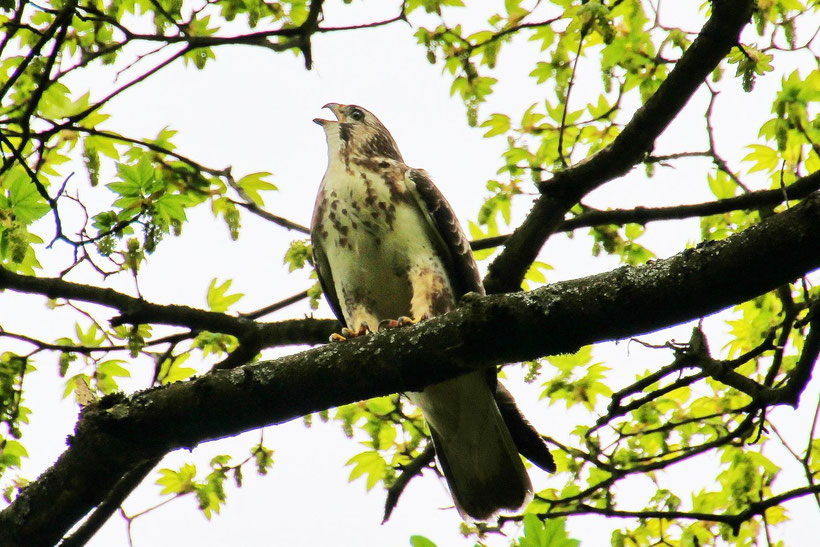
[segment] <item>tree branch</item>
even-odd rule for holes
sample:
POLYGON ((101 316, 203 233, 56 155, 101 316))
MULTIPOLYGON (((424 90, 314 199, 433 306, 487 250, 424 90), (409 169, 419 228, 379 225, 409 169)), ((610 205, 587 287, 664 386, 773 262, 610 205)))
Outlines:
POLYGON ((382 524, 388 521, 397 504, 400 497, 406 487, 413 478, 421 474, 424 468, 428 467, 434 459, 435 455, 433 443, 429 442, 423 451, 408 464, 404 466, 401 473, 387 490, 384 514, 382 524))
MULTIPOLYGON (((738 534, 742 524, 754 516, 763 515, 767 509, 778 506, 787 501, 808 495, 820 493, 820 485, 814 485, 809 487, 803 487, 788 491, 770 498, 750 503, 747 509, 737 514, 719 514, 683 511, 667 511, 645 510, 627 511, 604 507, 595 507, 585 504, 578 504, 577 508, 565 511, 550 512, 538 515, 542 518, 556 518, 584 514, 595 514, 619 518, 654 519, 684 519, 723 523, 727 524, 732 528, 734 535, 738 534)), ((520 520, 522 517, 502 517, 501 522, 520 520)))
POLYGON ((70 22, 77 4, 77 0, 70 0, 64 7, 55 18, 51 25, 41 36, 37 43, 32 47, 28 54, 14 71, 7 81, 5 81, 0 89, 0 99, 2 99, 16 82, 24 73, 29 64, 33 61, 38 58, 40 51, 48 41, 50 41, 58 29, 70 22))
POLYGON ((387 331, 228 371, 217 371, 199 378, 143 391, 130 396, 111 395, 84 409, 68 449, 49 470, 23 490, 14 502, 0 514, 0 545, 51 545, 106 496, 118 481, 134 467, 174 449, 289 420, 316 411, 380 395, 413 390, 480 368, 576 350, 580 346, 603 340, 619 339, 699 317, 768 291, 820 266, 820 193, 816 193, 802 203, 722 241, 705 243, 675 256, 640 267, 622 267, 606 273, 543 287, 531 292, 469 299, 461 308, 412 327, 387 331))
POLYGON ((672 220, 713 215, 739 210, 750 210, 779 204, 785 201, 803 198, 820 188, 820 170, 800 179, 783 189, 764 190, 703 203, 653 208, 637 207, 633 209, 619 209, 586 212, 565 221, 557 230, 568 231, 583 227, 597 226, 607 224, 624 225, 630 223, 644 224, 655 220, 672 220))
POLYGON ((204 330, 229 334, 254 345, 258 349, 277 345, 310 344, 324 343, 338 327, 338 321, 307 318, 268 323, 257 323, 251 319, 179 305, 159 305, 112 290, 75 283, 56 278, 42 278, 14 273, 0 266, 0 290, 7 289, 30 294, 40 294, 48 297, 89 302, 119 310, 120 315, 111 320, 111 325, 134 324, 160 324, 187 327, 195 331, 204 330))
MULTIPOLYGON (((631 223, 643 224, 654 221, 674 220, 720 214, 738 210, 748 210, 774 206, 789 200, 802 199, 820 188, 820 170, 801 178, 785 188, 753 192, 734 197, 699 203, 664 207, 651 208, 639 206, 633 209, 595 210, 583 213, 562 222, 555 231, 568 232, 579 228, 606 225, 623 225, 631 223)), ((511 237, 507 234, 471 241, 471 249, 478 250, 500 246, 511 237)))
POLYGON ((65 298, 71 300, 79 300, 117 309, 122 314, 112 320, 112 325, 153 323, 188 327, 195 330, 206 330, 240 336, 247 335, 249 330, 254 327, 254 322, 250 320, 179 305, 159 305, 109 289, 69 282, 58 278, 41 278, 14 273, 0 266, 0 289, 10 289, 21 292, 44 295, 50 298, 65 298))
POLYGON ((309 228, 289 220, 283 217, 270 213, 251 201, 243 202, 232 200, 230 201, 234 204, 240 206, 257 215, 264 219, 290 230, 294 230, 306 234, 310 234, 309 228))
POLYGON ((627 173, 652 149, 655 140, 678 114, 698 88, 737 42, 740 32, 750 19, 754 2, 750 0, 722 0, 712 2, 712 15, 690 47, 686 51, 657 90, 637 112, 612 143, 591 158, 568 169, 555 173, 552 179, 540 185, 541 196, 530 211, 527 217, 508 240, 504 249, 490 266, 484 284, 488 294, 517 291, 529 265, 533 262, 547 238, 559 228, 567 211, 584 195, 603 184, 627 173))
POLYGON ((131 492, 140 484, 156 465, 160 462, 161 458, 148 459, 126 474, 117 483, 102 502, 97 506, 86 521, 73 533, 60 543, 60 547, 81 547, 88 542, 122 504, 131 492))
POLYGON ((251 319, 255 319, 282 309, 286 307, 309 297, 308 290, 305 290, 272 304, 251 312, 240 313, 239 316, 251 319))

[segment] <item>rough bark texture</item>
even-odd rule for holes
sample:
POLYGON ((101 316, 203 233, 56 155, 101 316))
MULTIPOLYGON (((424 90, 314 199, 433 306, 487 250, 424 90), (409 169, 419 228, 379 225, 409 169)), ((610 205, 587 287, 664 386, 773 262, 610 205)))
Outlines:
POLYGON ((411 328, 397 329, 311 350, 272 361, 215 372, 193 380, 140 392, 131 396, 114 395, 84 409, 68 449, 54 465, 20 494, 13 504, 0 514, 0 545, 53 545, 110 491, 128 470, 171 450, 281 422, 318 410, 376 396, 419 388, 478 368, 572 351, 586 344, 625 337, 698 318, 772 289, 820 267, 820 193, 815 193, 799 205, 723 241, 707 243, 667 259, 548 286, 531 292, 472 299, 457 310, 411 328))

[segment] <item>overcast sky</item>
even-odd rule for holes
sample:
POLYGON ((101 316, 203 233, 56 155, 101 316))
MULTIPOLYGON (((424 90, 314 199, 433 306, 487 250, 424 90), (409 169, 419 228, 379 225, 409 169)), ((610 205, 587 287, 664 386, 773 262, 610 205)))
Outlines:
MULTIPOLYGON (((496 176, 505 139, 482 139, 482 131, 466 127, 463 103, 449 96, 450 79, 428 63, 406 24, 314 37, 315 70, 306 73, 302 58, 244 46, 216 49, 217 58, 203 72, 177 64, 123 95, 104 110, 112 116, 107 127, 125 134, 150 137, 167 125, 179 132, 175 140, 181 153, 216 169, 231 165, 235 176, 270 170, 281 192, 266 195, 266 209, 307 226, 327 158, 323 131, 311 122, 325 102, 358 103, 376 114, 392 132, 408 164, 428 170, 463 222, 475 218, 484 194, 484 181, 496 176)), ((363 479, 349 484, 345 461, 363 449, 344 437, 338 424, 318 424, 308 430, 298 421, 265 429, 265 444, 275 450, 275 464, 268 476, 259 478, 248 468, 242 489, 228 485, 228 502, 221 513, 208 523, 189 496, 135 520, 131 533, 136 546, 205 545, 406 545, 411 534, 423 534, 442 546, 474 544, 458 535, 459 518, 443 483, 429 473, 411 482, 388 524, 380 525, 385 493, 378 488, 366 495, 363 479)), ((204 307, 206 290, 212 278, 235 280, 231 290, 246 294, 236 309, 245 311, 259 308, 307 288, 306 272, 288 276, 281 261, 290 240, 303 237, 246 214, 239 242, 231 242, 226 227, 203 207, 192 213, 181 238, 168 237, 140 271, 140 289, 147 300, 204 307)), ((59 401, 65 385, 55 375, 57 356, 45 355, 35 361, 39 371, 26 377, 27 405, 34 410, 23 440, 31 455, 22 470, 32 480, 60 454, 79 412, 73 400, 59 401)), ((601 208, 710 200, 703 174, 708 164, 694 159, 644 182, 641 170, 594 193, 586 202, 601 208)), ((780 80, 777 74, 761 78, 753 95, 742 94, 737 79, 719 100, 719 120, 728 121, 734 130, 720 134, 719 145, 727 158, 737 162, 746 152, 740 147, 768 116, 768 106, 780 80)), ((550 88, 536 88, 527 77, 539 48, 524 42, 502 55, 503 77, 482 116, 497 111, 518 114, 550 88)), ((0 310, 15 309, 15 318, 2 317, 4 327, 49 339, 73 333, 73 315, 61 309, 45 315, 43 299, 0 293, 0 310)), ((545 246, 541 259, 556 267, 549 274, 550 281, 580 277, 617 267, 616 259, 589 257, 591 243, 579 235, 574 241, 557 235, 545 246)), ((510 370, 512 390, 533 423, 542 431, 570 443, 570 432, 586 413, 538 403, 539 385, 523 385, 518 369, 510 370)), ((626 385, 637 373, 666 364, 672 356, 625 342, 600 346, 595 360, 608 362, 616 385, 626 385)), ((700 92, 657 144, 658 153, 706 148, 700 140, 707 95, 700 92)), ((213 455, 230 453, 241 459, 259 439, 258 430, 169 455, 160 466, 173 468, 194 461, 202 472, 213 455)), ((699 237, 697 220, 653 227, 642 242, 662 258, 674 254, 699 237)), ((326 24, 336 26, 386 18, 396 14, 384 1, 340 9, 328 6, 326 24)), ((611 531, 623 523, 588 516, 570 521, 570 532, 588 545, 608 544, 611 531)), ((717 458, 706 457, 679 467, 677 477, 659 479, 663 486, 701 489, 709 484, 691 485, 691 478, 716 476, 717 458)), ((788 505, 796 521, 782 532, 787 544, 807 544, 808 520, 817 523, 817 507, 805 500, 788 505)), ((135 514, 160 501, 154 474, 125 503, 126 513, 135 514)), ((815 379, 805 394, 800 410, 776 409, 770 416, 783 415, 795 427, 809 419, 819 388, 815 379)), ((125 521, 115 516, 91 542, 92 546, 126 545, 125 521)), ((113 287, 134 295, 132 279, 125 275, 103 281, 81 269, 69 280, 113 287)), ((47 274, 54 275, 70 262, 69 248, 40 256, 47 274)), ((628 494, 637 507, 659 487, 647 479, 635 478, 628 494)), ((105 75, 102 71, 73 80, 72 87, 79 94, 88 87, 104 95, 105 75)), ((642 338, 650 341, 688 340, 692 323, 642 338)), ((152 371, 145 360, 123 386, 129 392, 145 386, 152 371)), ((598 76, 577 83, 576 109, 587 96, 598 96, 598 76)), ((75 179, 82 197, 105 207, 106 194, 85 189, 80 165, 75 179)), ((283 310, 267 320, 299 317, 311 312, 302 303, 283 310)), ((531 473, 536 490, 563 485, 535 469, 531 473)), ((800 476, 784 471, 776 484, 777 492, 799 483, 800 476)), ((699 19, 675 17, 674 23, 696 30, 699 19)), ((725 332, 721 316, 705 320, 712 331, 725 332)), ((518 221, 527 212, 529 196, 518 198, 518 221)), ((2 338, 0 351, 28 348, 2 338)), ((315 316, 332 317, 324 303, 315 316)), ((794 428, 801 447, 806 428, 794 428)), ((507 544, 508 540, 490 538, 490 544, 507 544)), ((40 232, 50 233, 48 216, 40 232)))

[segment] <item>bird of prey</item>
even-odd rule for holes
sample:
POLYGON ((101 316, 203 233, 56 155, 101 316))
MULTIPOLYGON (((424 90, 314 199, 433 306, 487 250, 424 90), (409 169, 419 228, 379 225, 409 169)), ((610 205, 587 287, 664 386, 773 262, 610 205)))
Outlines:
MULTIPOLYGON (((381 325, 403 325, 451 311, 468 291, 484 295, 479 273, 468 242, 449 204, 423 171, 406 166, 391 134, 373 114, 357 105, 326 104, 337 120, 314 119, 325 131, 328 148, 328 166, 316 199, 311 228, 314 262, 322 288, 333 311, 345 327, 343 334, 348 337, 364 334, 381 325)), ((519 452, 544 470, 555 471, 555 463, 543 440, 520 412, 508 391, 497 382, 495 370, 474 372, 406 395, 421 409, 433 440, 436 454, 460 515, 466 520, 487 520, 503 510, 518 511, 531 499, 532 487, 519 452)))

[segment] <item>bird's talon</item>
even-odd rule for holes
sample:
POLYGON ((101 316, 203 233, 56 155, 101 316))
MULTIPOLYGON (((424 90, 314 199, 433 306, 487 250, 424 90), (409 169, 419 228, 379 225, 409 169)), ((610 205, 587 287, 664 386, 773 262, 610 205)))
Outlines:
POLYGON ((348 339, 338 333, 334 333, 330 335, 329 340, 331 342, 342 342, 347 340, 348 339))
POLYGON ((400 326, 398 321, 393 319, 386 319, 379 322, 378 327, 378 331, 381 331, 395 328, 400 326))
POLYGON ((378 329, 379 331, 414 325, 430 317, 425 313, 420 317, 416 319, 413 319, 407 316, 401 316, 397 319, 386 319, 381 321, 378 325, 378 329))
POLYGON ((339 341, 346 340, 368 334, 372 332, 369 326, 366 322, 362 322, 358 330, 353 330, 344 326, 341 330, 341 335, 332 335, 331 338, 334 341, 339 341))
POLYGON ((413 324, 417 324, 430 318, 430 315, 427 313, 423 313, 422 315, 415 319, 411 320, 412 325, 413 324))

